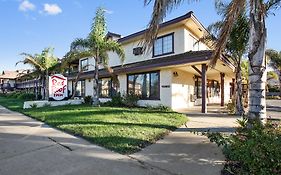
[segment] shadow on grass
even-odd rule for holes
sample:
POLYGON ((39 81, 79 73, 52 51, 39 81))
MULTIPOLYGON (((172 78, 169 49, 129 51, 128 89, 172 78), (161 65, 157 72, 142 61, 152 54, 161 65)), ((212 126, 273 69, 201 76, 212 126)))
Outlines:
POLYGON ((113 122, 95 121, 60 121, 53 121, 55 122, 50 121, 46 121, 46 123, 53 126, 58 127, 61 125, 106 125, 110 126, 110 125, 114 126, 118 125, 119 126, 125 126, 129 127, 133 126, 144 127, 156 128, 163 129, 167 129, 171 131, 172 131, 178 128, 172 125, 158 124, 139 123, 133 123, 129 122, 125 123, 119 122, 113 122))

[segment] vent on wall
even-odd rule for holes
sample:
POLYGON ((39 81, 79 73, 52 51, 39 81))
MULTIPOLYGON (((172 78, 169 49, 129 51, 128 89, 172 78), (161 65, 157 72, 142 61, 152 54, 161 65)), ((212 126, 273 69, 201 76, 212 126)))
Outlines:
POLYGON ((143 54, 143 47, 137 47, 133 49, 133 54, 135 55, 139 55, 143 54))

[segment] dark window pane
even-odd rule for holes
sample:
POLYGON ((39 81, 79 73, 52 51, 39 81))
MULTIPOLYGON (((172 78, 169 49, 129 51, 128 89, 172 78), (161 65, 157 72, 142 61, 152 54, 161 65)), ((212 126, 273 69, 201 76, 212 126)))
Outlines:
POLYGON ((159 37, 154 43, 154 56, 156 56, 164 54, 173 52, 173 34, 171 34, 163 37, 159 37))
POLYGON ((134 94, 134 88, 135 80, 135 76, 134 75, 130 75, 129 77, 128 75, 128 93, 130 94, 134 94))
POLYGON ((151 80, 151 91, 150 98, 157 99, 159 99, 160 93, 159 91, 160 87, 159 89, 160 84, 159 79, 159 73, 152 73, 150 74, 151 80))
POLYGON ((111 93, 110 94, 111 88, 111 80, 109 79, 102 79, 100 82, 100 96, 103 97, 110 97, 111 93))
POLYGON ((88 59, 85 59, 81 60, 81 65, 80 69, 83 71, 87 71, 88 69, 88 59))
POLYGON ((85 87, 86 89, 85 80, 84 80, 82 81, 81 82, 81 96, 84 97, 85 97, 85 89, 86 91, 85 87))

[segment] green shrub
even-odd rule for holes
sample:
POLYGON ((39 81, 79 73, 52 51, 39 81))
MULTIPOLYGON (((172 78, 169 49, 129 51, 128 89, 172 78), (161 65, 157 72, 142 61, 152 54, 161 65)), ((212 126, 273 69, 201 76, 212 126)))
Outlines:
POLYGON ((247 127, 246 121, 239 121, 241 126, 237 129, 236 133, 229 136, 225 136, 219 133, 207 133, 207 135, 211 141, 217 143, 218 145, 223 147, 223 152, 227 158, 228 162, 225 166, 225 170, 230 174, 245 175, 281 175, 281 129, 280 125, 272 124, 269 123, 264 126, 256 121, 251 128, 247 127))
POLYGON ((152 110, 167 111, 165 112, 172 111, 172 110, 170 107, 166 106, 159 104, 161 105, 156 106, 146 105, 146 108, 152 110))
POLYGON ((112 107, 120 107, 124 106, 123 99, 123 98, 120 93, 118 93, 112 97, 111 101, 108 101, 107 104, 108 105, 112 107))
POLYGON ((130 94, 127 94, 123 96, 123 100, 122 100, 124 105, 128 107, 136 107, 137 105, 138 99, 139 101, 139 96, 136 95, 132 93, 128 93, 130 94))
POLYGON ((93 101, 93 100, 92 96, 85 96, 84 99, 84 103, 90 105, 92 105, 93 101))
POLYGON ((235 105, 234 100, 231 100, 227 105, 227 109, 229 114, 234 114, 235 112, 235 105))

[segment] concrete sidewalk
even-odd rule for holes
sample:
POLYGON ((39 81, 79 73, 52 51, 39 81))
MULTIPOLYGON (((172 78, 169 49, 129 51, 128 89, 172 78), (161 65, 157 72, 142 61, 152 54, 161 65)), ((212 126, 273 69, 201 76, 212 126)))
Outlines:
POLYGON ((223 167, 223 164, 225 159, 220 149, 214 144, 209 142, 208 138, 194 134, 193 135, 192 131, 198 132, 210 130, 216 132, 230 132, 234 131, 236 117, 230 117, 226 115, 221 114, 217 114, 213 116, 212 114, 205 114, 202 118, 202 114, 187 114, 189 121, 185 127, 180 128, 155 144, 150 146, 146 148, 143 151, 130 155, 134 158, 150 164, 161 168, 166 169, 175 174, 205 175, 219 175, 223 167))
POLYGON ((84 140, 59 131, 49 127, 40 122, 31 119, 21 114, 10 111, 0 106, 0 174, 3 175, 76 175, 126 175, 126 174, 130 175, 134 174, 139 175, 169 174, 167 172, 141 163, 127 156, 115 153, 95 145, 91 144, 84 140))
MULTIPOLYGON (((65 174, 70 175, 74 174, 85 175, 90 175, 94 174, 103 175, 127 175, 147 175, 151 174, 156 175, 167 175, 186 174, 195 175, 199 174, 210 175, 220 174, 224 158, 219 148, 215 145, 210 143, 207 138, 190 133, 189 129, 183 128, 177 130, 155 144, 148 147, 138 153, 128 156, 115 153, 98 146, 91 144, 84 140, 70 135, 49 127, 43 123, 34 120, 21 114, 10 111, 0 106, 0 175, 13 175, 17 174, 26 175, 32 174, 41 175, 60 175, 65 174)), ((191 117, 187 127, 194 128, 199 127, 199 128, 211 126, 204 117, 204 125, 199 117, 191 117)), ((221 123, 226 120, 222 118, 216 120, 221 123)), ((231 120, 226 127, 232 127, 231 120)), ((210 122, 217 119, 213 117, 210 122)), ((217 126, 216 122, 212 125, 217 126)))

